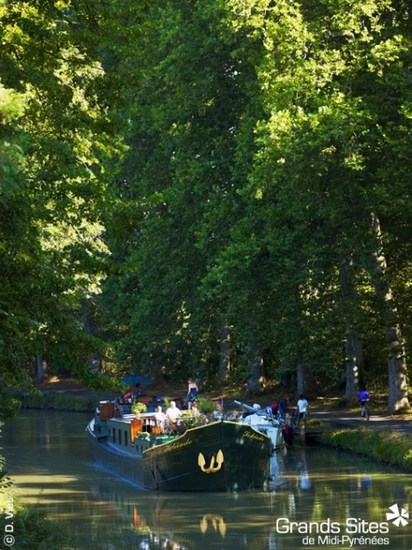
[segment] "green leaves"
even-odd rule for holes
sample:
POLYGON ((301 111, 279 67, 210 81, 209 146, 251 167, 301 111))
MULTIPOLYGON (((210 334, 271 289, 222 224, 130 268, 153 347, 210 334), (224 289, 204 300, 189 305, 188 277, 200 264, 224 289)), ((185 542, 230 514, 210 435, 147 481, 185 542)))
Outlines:
POLYGON ((100 96, 99 84, 104 94, 104 72, 96 48, 97 42, 90 41, 88 31, 91 22, 78 4, 70 1, 43 2, 5 1, 0 8, 2 50, 0 70, 0 152, 2 156, 0 202, 0 248, 2 252, 2 282, 0 296, 2 311, 0 322, 2 338, 0 377, 5 385, 28 384, 27 374, 35 355, 42 355, 52 370, 57 365, 64 368, 85 358, 90 348, 94 350, 96 342, 88 343, 84 337, 78 311, 84 300, 96 294, 102 274, 101 260, 107 252, 102 240, 101 212, 107 203, 107 185, 113 165, 113 158, 120 150, 119 139, 110 128, 110 113, 100 96))
POLYGON ((408 73, 410 36, 405 30, 405 13, 386 0, 375 2, 328 0, 301 4, 290 0, 210 2, 183 4, 171 1, 135 13, 139 21, 141 50, 127 52, 127 64, 134 67, 135 86, 128 86, 133 102, 129 111, 135 113, 128 153, 114 191, 122 203, 118 222, 113 225, 111 246, 119 263, 119 286, 124 309, 108 304, 121 327, 119 345, 123 358, 147 354, 149 364, 166 364, 177 373, 179 364, 189 371, 201 360, 215 369, 219 326, 230 326, 232 340, 242 351, 258 346, 266 359, 267 374, 275 375, 286 363, 291 371, 301 362, 313 367, 325 386, 338 380, 348 319, 358 319, 369 347, 367 319, 373 309, 370 281, 362 265, 374 242, 370 229, 370 212, 377 210, 387 217, 387 240, 395 229, 393 205, 397 204, 397 228, 409 218, 407 205, 399 206, 394 188, 408 196, 405 168, 410 132, 408 73), (349 309, 342 299, 338 273, 344 257, 352 257, 360 300, 349 309), (397 164, 395 150, 405 161, 397 164))
POLYGON ((79 336, 79 319, 97 315, 115 361, 186 376, 203 364, 212 375, 217 369, 221 326, 230 327, 232 343, 246 357, 248 348, 265 358, 266 375, 275 377, 286 367, 292 373, 299 363, 311 367, 323 385, 335 384, 339 374, 348 323, 357 323, 368 348, 381 349, 368 317, 377 313, 365 260, 377 244, 369 222, 374 212, 381 221, 390 282, 397 290, 406 320, 409 315, 410 244, 405 234, 411 220, 409 159, 411 126, 410 55, 411 38, 406 10, 388 1, 328 0, 313 2, 250 0, 175 2, 97 2, 92 5, 64 0, 57 2, 3 2, 0 13, 3 48, 0 75, 0 132, 2 229, 0 245, 7 258, 7 282, 2 300, 7 317, 4 345, 12 358, 15 344, 25 358, 40 351, 54 357, 66 325, 69 338, 83 342, 78 357, 86 356, 89 344, 79 336), (341 295, 338 273, 343 258, 351 258, 359 299, 348 308, 341 295), (108 272, 101 298, 95 299, 108 272))

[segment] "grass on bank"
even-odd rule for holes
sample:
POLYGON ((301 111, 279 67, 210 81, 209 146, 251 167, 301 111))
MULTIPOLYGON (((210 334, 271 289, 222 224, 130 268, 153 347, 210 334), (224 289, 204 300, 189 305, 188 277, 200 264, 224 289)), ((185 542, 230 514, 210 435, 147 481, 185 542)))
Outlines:
POLYGON ((7 533, 15 539, 2 539, 14 550, 73 550, 73 546, 70 542, 68 534, 59 526, 57 522, 49 520, 43 513, 37 510, 33 506, 16 505, 16 499, 11 500, 11 497, 4 494, 0 496, 6 500, 5 510, 8 510, 7 506, 13 500, 13 511, 9 510, 8 514, 2 513, 0 517, 0 530, 2 534, 7 533), (9 516, 12 512, 13 516, 9 516))
POLYGON ((399 467, 404 470, 412 473, 412 435, 395 432, 378 431, 365 429, 359 429, 348 428, 330 431, 325 431, 321 437, 321 443, 358 454, 392 466, 399 467))

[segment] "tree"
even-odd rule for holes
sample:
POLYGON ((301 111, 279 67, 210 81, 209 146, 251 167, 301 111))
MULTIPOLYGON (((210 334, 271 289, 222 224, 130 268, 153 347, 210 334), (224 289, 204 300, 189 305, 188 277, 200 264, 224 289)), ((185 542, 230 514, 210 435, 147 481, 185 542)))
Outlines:
POLYGON ((90 42, 88 14, 83 9, 87 4, 73 2, 2 2, 0 15, 2 47, 0 76, 3 96, 10 98, 2 116, 2 149, 6 159, 3 165, 2 194, 3 223, 1 235, 5 256, 2 269, 3 351, 1 358, 3 384, 7 386, 28 383, 27 373, 34 356, 42 357, 54 368, 78 367, 95 344, 86 338, 76 315, 84 298, 96 292, 102 273, 101 259, 108 252, 101 238, 102 228, 99 211, 107 204, 106 184, 109 178, 112 159, 117 150, 116 140, 110 127, 110 117, 99 102, 98 88, 104 86, 104 73, 97 57, 96 44, 90 42))
POLYGON ((245 96, 239 83, 248 77, 248 66, 241 66, 231 54, 230 36, 224 37, 221 23, 222 11, 219 2, 196 2, 188 5, 177 2, 166 2, 145 12, 143 24, 148 34, 143 39, 144 51, 136 47, 134 65, 140 68, 135 89, 133 129, 129 142, 130 149, 121 174, 115 181, 115 192, 121 203, 120 217, 126 212, 128 223, 117 230, 117 218, 111 226, 111 242, 120 266, 117 282, 108 281, 107 291, 114 282, 128 304, 119 310, 108 295, 106 302, 110 316, 125 332, 120 343, 121 355, 136 361, 143 356, 149 357, 153 366, 167 362, 186 371, 200 370, 206 365, 215 370, 222 324, 225 320, 221 305, 203 282, 216 251, 228 233, 224 222, 233 211, 231 201, 235 195, 232 169, 235 140, 245 96))
MULTIPOLYGON (((396 335, 398 356, 411 349, 399 334, 411 313, 407 285, 411 275, 410 244, 405 230, 410 224, 408 158, 410 142, 410 36, 408 4, 353 0, 300 3, 289 0, 274 3, 238 0, 183 3, 172 0, 131 11, 126 3, 119 19, 110 24, 121 44, 105 50, 105 65, 127 82, 123 89, 124 108, 130 119, 129 151, 113 187, 116 211, 108 231, 114 262, 101 305, 118 355, 125 364, 142 360, 146 368, 165 369, 177 376, 205 364, 208 371, 217 371, 220 348, 228 365, 227 348, 218 344, 229 336, 237 361, 230 372, 259 389, 264 377, 280 378, 286 371, 305 392, 308 384, 336 388, 347 363, 347 397, 353 398, 355 391, 354 367, 363 349, 365 382, 372 383, 371 360, 382 363, 384 339, 378 340, 377 333, 396 335), (371 224, 371 218, 379 222, 381 238, 371 224), (385 263, 372 264, 384 251, 385 263)), ((394 410, 408 404, 405 398, 406 364, 389 359, 391 382, 389 409, 394 410)))
MULTIPOLYGON (((394 217, 392 198, 398 206, 396 218, 409 219, 408 209, 399 205, 396 194, 391 193, 391 185, 395 176, 398 189, 408 196, 408 184, 402 166, 395 167, 393 151, 395 144, 402 156, 410 140, 410 130, 408 74, 410 43, 406 5, 400 4, 395 8, 386 1, 370 3, 352 1, 350 9, 334 2, 301 5, 290 1, 279 1, 276 5, 241 3, 234 0, 230 5, 237 18, 234 22, 248 32, 252 42, 259 35, 266 49, 258 69, 267 116, 258 125, 259 152, 254 160, 253 181, 254 196, 263 200, 275 202, 277 210, 287 209, 290 216, 289 233, 298 233, 303 226, 311 237, 300 242, 300 255, 306 260, 301 265, 306 281, 301 289, 309 299, 309 304, 316 304, 316 296, 332 292, 336 297, 336 286, 331 283, 344 257, 354 257, 359 270, 367 270, 370 265, 367 260, 371 253, 373 258, 382 251, 370 222, 371 216, 384 217, 388 228, 384 239, 390 239, 394 217), (326 275, 332 286, 322 284, 326 275), (326 262, 322 261, 323 251, 327 251, 326 262), (312 233, 321 223, 324 229, 312 233)), ((405 405, 406 368, 395 362, 391 351, 389 408, 391 412, 405 405)), ((400 342, 399 331, 390 329, 392 342, 394 333, 400 342)), ((382 318, 382 331, 389 318, 382 318)), ((370 271, 370 283, 377 277, 370 271)), ((404 242, 397 241, 399 246, 407 246, 404 242)), ((390 274, 386 272, 387 288, 390 274)))

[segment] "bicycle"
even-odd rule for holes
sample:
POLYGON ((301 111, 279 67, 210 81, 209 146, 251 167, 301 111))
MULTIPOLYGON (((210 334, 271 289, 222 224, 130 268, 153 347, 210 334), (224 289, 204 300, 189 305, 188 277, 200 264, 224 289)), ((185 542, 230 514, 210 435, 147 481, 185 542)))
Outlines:
POLYGON ((370 413, 368 405, 368 400, 361 402, 361 417, 368 421, 370 418, 370 413))

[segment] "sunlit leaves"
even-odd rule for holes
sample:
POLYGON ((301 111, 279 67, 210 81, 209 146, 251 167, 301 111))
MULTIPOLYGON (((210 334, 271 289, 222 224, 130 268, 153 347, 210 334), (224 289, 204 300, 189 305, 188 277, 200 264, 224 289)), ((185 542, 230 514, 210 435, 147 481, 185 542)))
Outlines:
POLYGON ((1 109, 0 148, 3 173, 1 203, 2 210, 1 243, 5 256, 3 260, 1 301, 4 308, 2 363, 4 375, 10 384, 15 369, 29 366, 35 354, 42 354, 51 367, 54 360, 61 367, 68 367, 68 360, 75 363, 87 348, 78 314, 83 301, 97 293, 103 273, 102 260, 108 253, 102 239, 102 214, 107 204, 107 184, 115 164, 114 159, 121 149, 120 138, 112 128, 108 94, 103 97, 106 77, 98 51, 99 37, 89 33, 93 20, 93 10, 85 9, 83 3, 68 1, 18 1, 2 1, 0 12, 1 23, 0 32, 2 44, 0 78, 2 83, 0 105, 7 101, 7 109, 1 109), (77 351, 73 353, 73 341, 78 342, 77 351), (60 352, 65 364, 57 361, 60 352))
POLYGON ((265 351, 276 345, 276 357, 271 356, 272 363, 311 360, 322 375, 334 364, 328 376, 336 381, 348 311, 340 296, 338 268, 344 254, 354 256, 362 310, 353 316, 365 323, 373 307, 370 282, 361 266, 364 256, 370 248, 370 210, 377 208, 388 216, 389 233, 395 228, 391 199, 396 201, 399 220, 405 217, 406 207, 399 208, 393 186, 405 193, 409 127, 408 56, 410 37, 404 33, 405 11, 388 0, 368 1, 353 0, 293 1, 245 0, 215 1, 186 4, 170 1, 134 16, 140 20, 142 50, 127 52, 127 61, 138 84, 132 110, 137 114, 123 178, 116 189, 123 202, 121 227, 128 235, 115 245, 116 255, 125 254, 124 290, 133 289, 133 303, 124 301, 131 325, 123 350, 167 350, 171 357, 182 353, 177 345, 188 346, 194 334, 201 334, 198 311, 212 304, 219 316, 230 323, 238 345, 245 350, 254 339, 265 351), (184 330, 178 325, 182 306, 187 314, 184 330))

